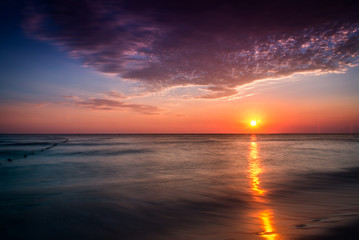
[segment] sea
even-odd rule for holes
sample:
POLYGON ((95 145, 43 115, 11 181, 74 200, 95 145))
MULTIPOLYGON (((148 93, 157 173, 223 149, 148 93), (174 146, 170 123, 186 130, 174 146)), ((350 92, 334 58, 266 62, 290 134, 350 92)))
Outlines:
POLYGON ((130 134, 98 135, 0 135, 0 239, 61 240, 83 239, 152 240, 269 240, 359 239, 359 134, 353 134, 248 134, 168 134, 130 134))

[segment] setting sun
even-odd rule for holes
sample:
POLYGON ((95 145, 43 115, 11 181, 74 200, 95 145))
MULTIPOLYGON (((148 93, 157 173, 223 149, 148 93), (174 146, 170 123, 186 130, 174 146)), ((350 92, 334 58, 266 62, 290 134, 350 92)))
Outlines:
POLYGON ((257 121, 256 120, 252 120, 250 123, 251 126, 253 127, 257 125, 257 121))

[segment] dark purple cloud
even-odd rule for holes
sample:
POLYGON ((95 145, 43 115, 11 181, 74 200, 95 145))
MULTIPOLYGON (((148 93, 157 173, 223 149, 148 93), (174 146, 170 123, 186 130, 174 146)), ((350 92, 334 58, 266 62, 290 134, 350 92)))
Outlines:
POLYGON ((81 59, 84 64, 104 73, 110 73, 142 83, 147 89, 155 91, 166 87, 192 85, 206 85, 212 93, 202 96, 206 98, 216 98, 236 94, 234 87, 260 79, 283 77, 299 72, 318 71, 326 72, 342 70, 356 63, 359 55, 359 4, 351 1, 337 1, 333 3, 326 1, 202 1, 195 0, 187 1, 144 1, 134 0, 112 1, 70 1, 38 1, 28 5, 24 25, 25 31, 31 35, 58 45, 72 56, 81 59))

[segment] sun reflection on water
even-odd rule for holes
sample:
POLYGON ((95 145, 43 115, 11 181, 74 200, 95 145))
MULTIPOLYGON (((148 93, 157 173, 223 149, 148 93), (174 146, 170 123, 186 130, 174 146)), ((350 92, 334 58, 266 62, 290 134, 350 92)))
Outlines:
POLYGON ((250 147, 250 151, 248 161, 249 159, 249 177, 252 181, 252 189, 255 193, 253 194, 258 195, 262 195, 266 192, 264 190, 260 189, 260 180, 258 175, 262 172, 262 171, 259 160, 258 153, 258 147, 256 142, 253 142, 253 138, 252 136, 252 141, 250 147))
MULTIPOLYGON (((249 163, 249 177, 251 180, 251 188, 253 192, 253 196, 256 197, 262 196, 267 192, 259 186, 261 182, 259 175, 263 172, 262 167, 260 163, 259 150, 255 135, 252 135, 250 144, 249 149, 248 161, 249 163)), ((273 215, 271 209, 266 209, 255 215, 257 215, 261 222, 261 226, 263 231, 258 233, 259 235, 267 240, 278 240, 278 235, 275 231, 273 224, 273 215)), ((260 203, 265 203, 262 198, 260 203)))
POLYGON ((268 240, 275 240, 277 235, 278 234, 274 232, 274 229, 272 225, 272 214, 269 210, 265 210, 260 213, 260 217, 262 221, 262 226, 264 230, 263 232, 259 233, 261 236, 268 240))

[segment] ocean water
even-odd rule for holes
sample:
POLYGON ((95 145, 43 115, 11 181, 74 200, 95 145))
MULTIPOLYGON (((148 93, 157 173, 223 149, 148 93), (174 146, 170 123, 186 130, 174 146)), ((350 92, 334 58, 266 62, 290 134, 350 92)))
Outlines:
POLYGON ((178 240, 187 239, 220 240, 224 239, 257 240, 348 239, 359 239, 359 135, 337 135, 0 135, 0 239, 105 239, 178 240))

